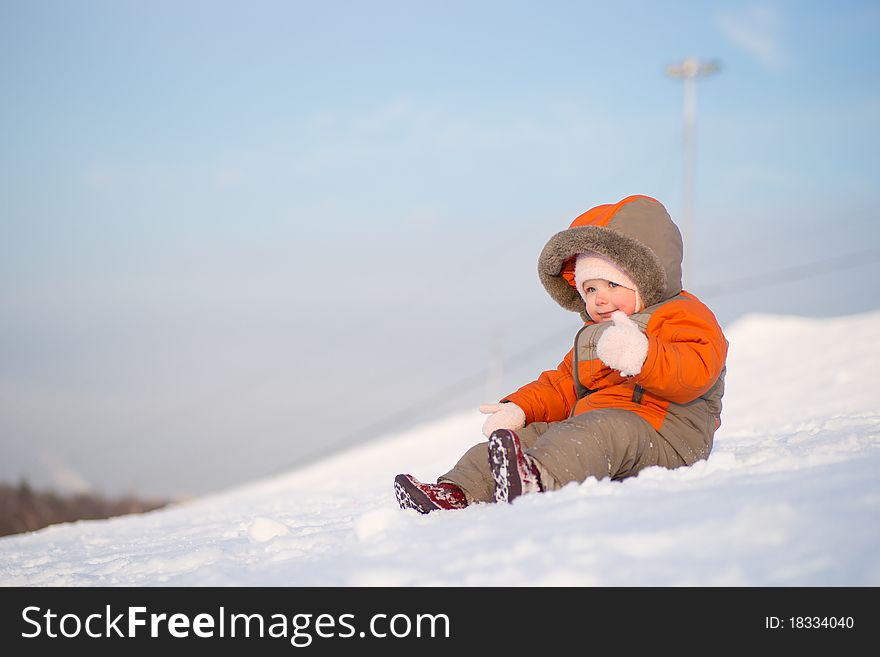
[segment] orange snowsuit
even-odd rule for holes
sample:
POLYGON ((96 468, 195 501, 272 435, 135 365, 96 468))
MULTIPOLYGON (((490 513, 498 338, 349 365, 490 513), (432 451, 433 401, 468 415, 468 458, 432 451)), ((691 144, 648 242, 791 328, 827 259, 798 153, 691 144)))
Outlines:
POLYGON ((721 399, 727 343, 712 312, 693 295, 683 292, 650 313, 635 313, 631 319, 644 326, 649 346, 646 360, 639 375, 627 378, 604 364, 595 354, 595 346, 604 325, 590 322, 577 334, 575 349, 570 350, 556 369, 543 372, 537 380, 524 386, 503 399, 517 404, 525 412, 527 423, 561 421, 573 416, 604 408, 626 409, 641 417, 668 440, 687 464, 709 455, 714 432, 720 424, 721 399), (670 420, 685 416, 693 416, 701 406, 707 412, 699 427, 677 427, 675 431, 664 431, 668 415, 672 413, 670 420), (580 355, 575 366, 576 348, 580 355))
MULTIPOLYGON (((662 204, 647 196, 630 196, 616 204, 599 206, 575 218, 570 227, 550 239, 539 257, 539 277, 550 295, 564 308, 579 313, 585 322, 575 337, 574 345, 556 369, 550 370, 501 400, 517 404, 526 414, 526 427, 516 431, 528 453, 559 486, 591 476, 625 478, 652 464, 675 468, 708 457, 720 419, 728 344, 714 315, 697 297, 681 289, 682 239, 662 204), (627 377, 604 363, 596 353, 597 342, 612 322, 593 322, 574 283, 574 261, 578 253, 593 252, 613 262, 635 282, 646 307, 630 316, 648 339, 648 352, 640 372, 627 377)), ((486 442, 473 447, 441 481, 455 482, 474 500, 491 500, 492 481, 487 480, 486 442)))

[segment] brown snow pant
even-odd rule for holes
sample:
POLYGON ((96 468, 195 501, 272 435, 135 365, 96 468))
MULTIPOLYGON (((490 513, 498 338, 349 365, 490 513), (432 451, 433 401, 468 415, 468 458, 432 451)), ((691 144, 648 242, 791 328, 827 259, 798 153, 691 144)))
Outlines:
MULTIPOLYGON (((553 490, 573 481, 581 482, 590 476, 618 480, 637 475, 644 468, 657 465, 671 469, 687 464, 666 440, 646 421, 634 413, 620 409, 602 409, 578 415, 563 421, 549 423, 536 422, 516 431, 527 455, 537 462, 544 490, 553 490)), ((464 490, 470 501, 494 502, 494 481, 489 468, 487 442, 482 442, 469 449, 452 469, 437 480, 455 483, 464 490)))

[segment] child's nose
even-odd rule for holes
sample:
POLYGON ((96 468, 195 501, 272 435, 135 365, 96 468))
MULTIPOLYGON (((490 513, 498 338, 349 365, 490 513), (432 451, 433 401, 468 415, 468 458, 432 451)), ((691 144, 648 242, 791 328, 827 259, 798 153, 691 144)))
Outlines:
POLYGON ((597 305, 604 305, 608 303, 608 297, 607 292, 603 290, 598 290, 596 296, 596 301, 597 305))

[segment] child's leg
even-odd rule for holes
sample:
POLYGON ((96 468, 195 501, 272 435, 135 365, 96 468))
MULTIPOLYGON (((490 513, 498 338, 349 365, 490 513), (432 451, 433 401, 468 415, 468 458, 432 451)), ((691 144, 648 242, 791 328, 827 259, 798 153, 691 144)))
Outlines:
MULTIPOLYGON (((494 480, 490 469, 488 455, 488 442, 482 442, 469 449, 461 458, 453 469, 438 478, 438 482, 443 481, 454 483, 464 490, 469 502, 494 502, 494 480)), ((531 447, 550 424, 539 422, 517 430, 516 433, 524 447, 531 447)))
POLYGON ((644 420, 632 412, 620 409, 603 409, 582 414, 561 422, 554 422, 539 428, 541 433, 525 450, 526 454, 538 463, 544 489, 552 490, 573 481, 582 482, 588 477, 620 479, 636 475, 642 468, 658 465, 669 469, 687 465, 670 445, 644 420))

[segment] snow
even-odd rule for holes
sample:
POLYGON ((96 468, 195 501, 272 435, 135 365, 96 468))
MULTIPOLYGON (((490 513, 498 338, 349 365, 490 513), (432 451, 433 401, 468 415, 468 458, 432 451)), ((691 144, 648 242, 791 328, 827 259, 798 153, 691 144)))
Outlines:
POLYGON ((758 315, 744 317, 726 331, 731 345, 722 425, 709 460, 676 471, 651 468, 624 482, 588 480, 549 494, 525 496, 508 505, 476 505, 461 511, 423 515, 398 509, 392 493, 393 476, 403 471, 427 481, 447 470, 470 445, 479 441, 482 418, 476 409, 370 443, 293 472, 147 514, 53 526, 37 532, 0 539, 0 585, 341 585, 569 585, 876 586, 880 584, 880 410, 875 382, 880 366, 880 311, 827 320, 758 315))

